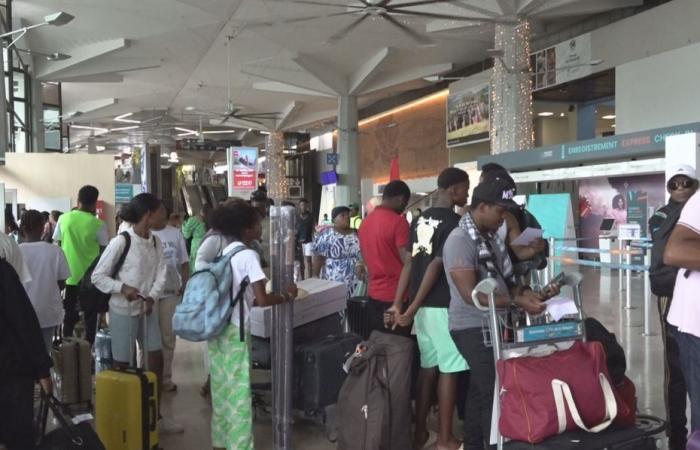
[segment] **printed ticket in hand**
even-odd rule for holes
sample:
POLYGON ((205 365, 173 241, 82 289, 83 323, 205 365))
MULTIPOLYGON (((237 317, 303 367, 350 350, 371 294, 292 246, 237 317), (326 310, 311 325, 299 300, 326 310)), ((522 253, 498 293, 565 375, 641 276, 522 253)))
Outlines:
POLYGON ((542 238, 543 234, 543 230, 534 228, 526 228, 510 245, 527 246, 532 244, 536 240, 542 238))

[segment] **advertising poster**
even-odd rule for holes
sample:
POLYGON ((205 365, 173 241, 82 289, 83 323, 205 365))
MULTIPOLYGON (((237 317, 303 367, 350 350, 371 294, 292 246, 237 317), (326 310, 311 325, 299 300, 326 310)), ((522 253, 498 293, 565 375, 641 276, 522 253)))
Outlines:
POLYGON ((545 49, 541 50, 530 55, 530 63, 533 74, 532 85, 534 90, 544 89, 552 86, 588 76, 592 73, 591 60, 591 34, 585 34, 545 49))
POLYGON ((648 211, 657 209, 665 204, 665 183, 663 174, 653 174, 624 177, 594 178, 581 180, 579 184, 579 206, 581 237, 586 239, 582 242, 582 247, 597 248, 599 231, 603 219, 608 218, 615 219, 616 225, 631 223, 636 223, 640 225, 642 230, 642 238, 647 236, 648 211))
POLYGON ((489 138, 490 119, 489 100, 489 85, 487 84, 474 89, 455 92, 449 94, 447 102, 447 146, 449 147, 482 141, 489 138))
MULTIPOLYGON (((253 147, 232 147, 227 150, 229 181, 229 191, 252 191, 257 190, 257 176, 258 154, 258 149, 253 147)), ((232 192, 228 193, 232 196, 232 192)))

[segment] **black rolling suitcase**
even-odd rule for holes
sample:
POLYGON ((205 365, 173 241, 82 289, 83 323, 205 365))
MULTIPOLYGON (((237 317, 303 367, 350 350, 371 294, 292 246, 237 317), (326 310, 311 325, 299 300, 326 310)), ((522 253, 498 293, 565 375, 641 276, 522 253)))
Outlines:
POLYGON ((505 444, 503 449, 510 450, 635 450, 655 450, 661 447, 658 442, 665 430, 665 421, 652 416, 639 416, 637 419, 636 427, 627 428, 614 425, 599 433, 590 433, 580 430, 569 432, 550 438, 543 442, 535 445, 525 442, 512 441, 505 444))
POLYGON ((347 300, 347 308, 348 320, 350 331, 362 337, 362 339, 367 340, 370 334, 369 309, 369 301, 368 297, 365 296, 361 297, 352 297, 347 300))
POLYGON ((294 385, 296 389, 294 396, 294 407, 305 412, 316 412, 336 403, 340 389, 346 377, 343 366, 348 356, 354 352, 357 346, 362 341, 361 337, 354 334, 343 334, 339 335, 328 336, 316 341, 300 345, 295 348, 295 370, 294 385))

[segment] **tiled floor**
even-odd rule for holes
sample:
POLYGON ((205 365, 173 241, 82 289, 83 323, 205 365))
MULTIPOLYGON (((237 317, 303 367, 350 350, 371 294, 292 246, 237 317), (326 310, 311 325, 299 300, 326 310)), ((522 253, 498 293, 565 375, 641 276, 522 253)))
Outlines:
MULTIPOLYGON (((663 366, 658 316, 655 300, 652 296, 651 320, 653 336, 643 337, 643 283, 641 277, 633 278, 632 303, 634 309, 624 310, 625 293, 619 290, 616 272, 610 275, 587 268, 583 288, 583 305, 587 314, 600 320, 607 328, 615 333, 627 352, 628 367, 627 374, 634 382, 637 387, 639 406, 641 412, 664 416, 663 395, 663 366)), ((167 450, 201 450, 211 448, 209 433, 210 406, 197 392, 205 377, 202 359, 202 346, 179 341, 175 359, 174 378, 179 387, 177 394, 166 394, 163 404, 164 412, 186 426, 185 434, 163 437, 161 446, 167 450)), ((306 450, 330 450, 336 447, 325 438, 323 427, 301 418, 296 418, 293 430, 294 436, 294 448, 306 450)), ((258 418, 255 424, 256 449, 272 449, 272 436, 271 419, 266 415, 258 418)))

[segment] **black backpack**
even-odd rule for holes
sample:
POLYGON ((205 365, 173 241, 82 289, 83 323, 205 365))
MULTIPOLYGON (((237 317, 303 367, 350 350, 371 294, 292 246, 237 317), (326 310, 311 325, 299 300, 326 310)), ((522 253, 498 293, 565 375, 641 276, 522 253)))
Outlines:
MULTIPOLYGON (((534 215, 533 215, 526 209, 522 207, 508 209, 509 211, 517 220, 521 232, 527 228, 542 229, 540 224, 534 215)), ((533 260, 537 262, 537 269, 542 270, 547 267, 547 259, 549 255, 549 243, 546 241, 545 249, 534 257, 533 260)), ((518 262, 522 262, 509 247, 508 250, 513 264, 517 264, 518 262)))
POLYGON ((664 251, 670 235, 679 219, 682 211, 682 206, 678 206, 670 211, 661 226, 656 230, 652 232, 652 238, 651 261, 649 273, 652 293, 658 296, 671 297, 673 296, 676 278, 678 272, 678 268, 664 264, 663 259, 664 251))

